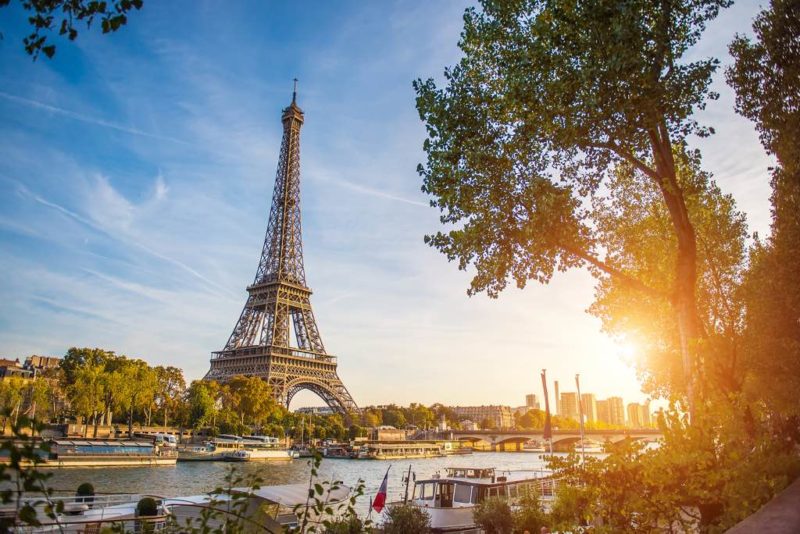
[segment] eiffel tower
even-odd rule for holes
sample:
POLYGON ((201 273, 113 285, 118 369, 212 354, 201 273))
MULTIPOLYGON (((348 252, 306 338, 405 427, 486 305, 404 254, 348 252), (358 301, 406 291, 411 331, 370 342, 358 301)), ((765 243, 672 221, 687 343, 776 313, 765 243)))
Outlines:
POLYGON ((277 401, 287 407, 296 393, 304 389, 314 392, 334 411, 345 414, 359 410, 337 373, 337 358, 326 352, 315 320, 310 301, 311 292, 306 283, 302 247, 300 199, 300 132, 305 116, 296 103, 296 79, 292 102, 282 113, 283 135, 267 231, 255 279, 247 288, 249 296, 236 325, 223 350, 212 353, 210 369, 205 378, 224 382, 237 375, 256 376, 268 382, 277 401), (292 346, 291 328, 297 344, 292 346))

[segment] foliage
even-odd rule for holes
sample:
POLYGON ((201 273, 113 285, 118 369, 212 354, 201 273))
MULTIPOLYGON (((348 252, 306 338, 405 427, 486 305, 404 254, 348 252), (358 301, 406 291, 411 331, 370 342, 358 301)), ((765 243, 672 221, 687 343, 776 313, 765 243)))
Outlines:
POLYGON ((668 305, 679 339, 675 350, 685 379, 671 383, 672 393, 692 398, 697 357, 693 345, 703 336, 696 299, 697 265, 696 222, 689 212, 674 154, 683 152, 687 137, 712 133, 694 120, 692 113, 717 96, 708 89, 718 60, 685 61, 685 54, 698 41, 707 25, 730 0, 698 0, 668 3, 645 0, 622 2, 557 0, 508 2, 484 0, 480 9, 467 9, 460 47, 464 54, 457 66, 445 70, 446 88, 438 88, 432 79, 414 82, 420 116, 427 126, 427 164, 419 166, 424 191, 430 194, 448 230, 425 239, 465 270, 470 263, 475 269, 469 293, 485 291, 494 298, 512 278, 520 288, 531 279, 544 283, 557 271, 585 264, 602 281, 668 305), (654 187, 672 239, 660 247, 670 261, 670 276, 664 285, 648 284, 651 267, 643 256, 639 265, 627 265, 619 256, 618 246, 599 230, 596 208, 586 209, 602 190, 618 191, 612 179, 624 163, 654 187))
POLYGON ((383 534, 405 534, 409 533, 418 534, 426 534, 430 532, 430 516, 426 511, 409 505, 403 504, 404 505, 389 506, 386 510, 385 514, 386 518, 381 525, 383 534))
POLYGON ((612 447, 608 456, 602 459, 588 456, 583 463, 577 454, 549 460, 560 486, 550 519, 557 528, 568 529, 582 523, 602 525, 609 532, 651 532, 656 529, 679 531, 723 532, 759 508, 800 472, 800 461, 791 445, 776 439, 773 433, 765 433, 754 438, 742 427, 738 415, 731 410, 716 407, 712 417, 704 417, 703 421, 715 421, 714 425, 689 425, 686 417, 673 408, 661 414, 659 424, 665 438, 658 448, 652 449, 636 442, 623 442, 612 447))
POLYGON ((5 505, 10 503, 14 505, 15 514, 10 517, 4 514, 0 518, 0 531, 11 531, 12 527, 18 524, 36 526, 40 524, 36 509, 42 506, 46 516, 54 521, 63 510, 63 502, 54 503, 51 499, 52 491, 45 485, 52 473, 43 472, 37 467, 44 461, 40 454, 47 454, 49 450, 48 444, 38 442, 24 433, 23 428, 30 426, 37 430, 41 430, 41 425, 35 421, 30 421, 22 415, 17 421, 12 424, 13 439, 0 441, 0 453, 8 457, 7 463, 0 463, 0 502, 5 505))
MULTIPOLYGON (((48 35, 57 28, 59 36, 65 36, 73 42, 78 36, 77 24, 84 21, 88 30, 96 19, 100 20, 101 29, 103 34, 115 32, 127 23, 129 13, 134 9, 139 10, 143 4, 143 0, 119 0, 115 1, 89 0, 21 0, 22 7, 29 12, 28 22, 33 29, 32 33, 23 39, 25 50, 36 60, 42 52, 49 58, 54 57, 56 46, 48 43, 48 35)), ((7 6, 11 0, 0 0, 0 7, 7 6)))
POLYGON ((800 150, 797 140, 800 136, 800 55, 797 45, 800 35, 797 0, 772 0, 769 8, 760 12, 753 25, 756 41, 738 35, 729 48, 736 62, 726 71, 728 82, 736 89, 736 111, 754 122, 766 150, 776 156, 778 164, 772 171, 772 231, 767 242, 757 242, 751 252, 750 265, 742 292, 747 312, 743 359, 749 371, 745 384, 748 395, 756 402, 765 402, 776 420, 783 419, 787 427, 796 427, 800 413, 797 392, 800 388, 800 323, 797 311, 800 306, 800 227, 800 150))
POLYGON ((543 510, 537 495, 534 493, 530 493, 521 497, 513 513, 513 526, 514 532, 528 532, 532 534, 537 534, 541 532, 541 528, 548 525, 549 521, 547 515, 543 510))
MULTIPOLYGON (((325 534, 360 534, 364 532, 368 532, 364 520, 360 519, 356 514, 347 514, 343 517, 338 519, 332 520, 324 530, 325 534)), ((414 532, 412 531, 404 531, 407 532, 414 532)))
POLYGON ((497 497, 492 497, 484 500, 477 505, 473 512, 473 516, 475 523, 483 529, 488 534, 511 534, 514 523, 511 509, 507 500, 497 497))

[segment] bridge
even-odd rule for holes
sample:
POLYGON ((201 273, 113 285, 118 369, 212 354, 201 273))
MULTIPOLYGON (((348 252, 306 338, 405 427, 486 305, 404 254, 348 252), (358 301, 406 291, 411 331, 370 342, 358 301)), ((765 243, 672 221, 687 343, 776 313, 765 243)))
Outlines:
MULTIPOLYGON (((544 441, 543 430, 453 430, 443 433, 449 435, 450 439, 471 442, 475 448, 486 449, 493 451, 521 451, 524 443, 530 440, 544 441)), ((639 440, 654 441, 663 438, 661 431, 653 429, 625 429, 621 430, 585 430, 583 434, 586 438, 606 444, 616 445, 622 442, 639 440)), ((580 441, 580 430, 552 430, 552 440, 554 449, 563 450, 580 441)))

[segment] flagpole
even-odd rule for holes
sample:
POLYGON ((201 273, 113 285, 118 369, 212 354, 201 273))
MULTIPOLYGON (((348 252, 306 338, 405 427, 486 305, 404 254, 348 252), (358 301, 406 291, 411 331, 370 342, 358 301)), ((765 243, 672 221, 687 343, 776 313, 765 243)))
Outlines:
POLYGON ((579 374, 575 374, 575 380, 577 389, 579 416, 580 427, 581 443, 581 464, 585 469, 585 444, 584 429, 583 410, 579 379, 579 374))

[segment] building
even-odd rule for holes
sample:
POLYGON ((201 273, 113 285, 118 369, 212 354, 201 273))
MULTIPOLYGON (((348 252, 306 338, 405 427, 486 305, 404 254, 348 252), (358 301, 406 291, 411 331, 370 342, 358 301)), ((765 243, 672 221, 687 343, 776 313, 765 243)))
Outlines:
POLYGON ((610 418, 607 400, 597 400, 596 403, 597 421, 607 424, 610 424, 610 418))
POLYGON ((607 399, 608 407, 608 424, 620 426, 625 426, 625 410, 623 400, 621 397, 610 397, 607 399))
POLYGON ((575 420, 579 420, 578 401, 577 393, 573 392, 565 392, 561 393, 560 400, 559 414, 561 417, 570 418, 575 420))
POLYGON ((61 361, 61 357, 33 355, 26 358, 24 367, 31 369, 37 374, 50 369, 56 369, 60 367, 61 361))
POLYGON ((476 422, 480 425, 487 419, 492 428, 508 429, 514 427, 514 420, 511 408, 507 406, 491 405, 487 406, 473 406, 463 407, 457 406, 452 408, 459 419, 466 419, 476 422))
POLYGON ((585 422, 591 422, 593 423, 598 421, 597 406, 596 395, 589 393, 581 394, 581 406, 585 422))
POLYGON ((408 434, 406 430, 402 429, 398 429, 392 426, 384 425, 369 429, 369 439, 373 441, 403 441, 408 439, 408 434))
POLYGON ((15 360, 0 358, 0 379, 15 377, 18 377, 26 379, 33 378, 34 372, 30 369, 26 368, 20 364, 19 359, 15 359, 15 360))
POLYGON ((649 401, 643 404, 637 403, 629 403, 627 407, 628 421, 628 426, 632 428, 650 428, 652 425, 652 419, 650 413, 649 401))
POLYGON ((538 399, 535 394, 527 394, 525 397, 525 406, 529 409, 527 410, 534 409, 540 409, 540 404, 538 399))
POLYGON ((465 420, 460 422, 460 424, 461 430, 470 431, 472 431, 479 430, 478 425, 474 422, 470 420, 465 420))
POLYGON ((562 415, 562 409, 560 401, 559 390, 559 384, 557 380, 554 382, 554 386, 555 402, 556 403, 555 410, 555 415, 562 415))

